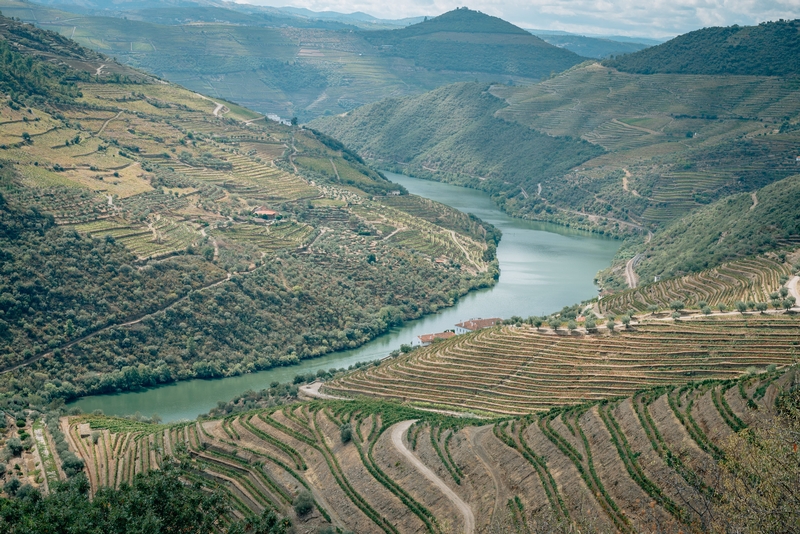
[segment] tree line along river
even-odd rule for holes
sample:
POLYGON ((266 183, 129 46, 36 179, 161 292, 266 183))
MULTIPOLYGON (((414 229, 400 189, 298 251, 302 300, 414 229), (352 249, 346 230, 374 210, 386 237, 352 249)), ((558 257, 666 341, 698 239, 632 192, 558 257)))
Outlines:
POLYGON ((511 218, 499 209, 485 193, 461 187, 386 173, 389 179, 406 187, 409 192, 446 204, 466 213, 471 213, 502 230, 502 239, 497 249, 501 275, 495 287, 469 293, 453 306, 395 329, 356 349, 336 352, 317 358, 302 361, 299 365, 277 368, 245 375, 213 380, 189 380, 147 390, 82 398, 70 404, 87 412, 99 409, 109 415, 128 415, 138 412, 147 416, 157 413, 164 422, 192 419, 216 406, 218 400, 226 401, 249 389, 258 390, 268 387, 270 383, 291 381, 297 374, 315 373, 318 369, 345 368, 355 363, 383 358, 402 344, 410 344, 417 335, 453 329, 455 324, 468 319, 477 318, 543 315, 592 297, 597 293, 593 282, 596 272, 608 266, 619 246, 619 242, 609 238, 552 224, 511 218))

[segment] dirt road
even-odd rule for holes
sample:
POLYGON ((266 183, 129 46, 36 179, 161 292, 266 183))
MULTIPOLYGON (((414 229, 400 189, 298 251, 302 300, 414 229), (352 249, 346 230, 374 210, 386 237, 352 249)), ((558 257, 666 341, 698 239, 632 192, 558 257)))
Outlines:
POLYGON ((626 263, 625 272, 625 276, 627 284, 631 288, 636 288, 638 284, 638 277, 634 270, 636 266, 643 257, 643 254, 637 254, 626 263))
POLYGON ((471 508, 440 478, 430 469, 419 460, 412 452, 408 450, 403 442, 403 436, 415 421, 409 420, 396 424, 392 430, 391 437, 394 447, 426 478, 439 488, 449 500, 453 503, 463 516, 464 522, 464 534, 472 534, 475 532, 475 519, 471 508))
POLYGON ((789 290, 789 294, 795 297, 796 301, 795 303, 795 307, 800 307, 800 276, 795 276, 789 280, 786 285, 789 290))

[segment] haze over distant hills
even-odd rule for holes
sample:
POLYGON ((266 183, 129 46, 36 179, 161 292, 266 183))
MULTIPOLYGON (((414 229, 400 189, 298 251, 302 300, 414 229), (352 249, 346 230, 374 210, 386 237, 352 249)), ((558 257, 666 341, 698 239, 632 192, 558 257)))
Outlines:
POLYGON ((1 0, 2 12, 59 32, 87 46, 189 88, 245 105, 258 111, 306 121, 322 115, 334 115, 383 98, 419 94, 454 82, 473 81, 530 84, 585 60, 570 51, 556 47, 504 21, 471 11, 459 10, 403 29, 367 32, 335 20, 309 19, 254 6, 237 7, 238 12, 215 5, 155 8, 150 4, 131 4, 151 6, 101 17, 95 12, 80 16, 27 2, 1 0))

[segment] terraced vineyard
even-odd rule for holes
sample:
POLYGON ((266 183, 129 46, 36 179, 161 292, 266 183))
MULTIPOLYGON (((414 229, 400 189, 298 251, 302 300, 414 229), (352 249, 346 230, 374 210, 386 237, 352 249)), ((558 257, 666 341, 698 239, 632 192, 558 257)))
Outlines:
POLYGON ((736 302, 769 302, 772 294, 778 292, 792 273, 791 264, 782 261, 776 256, 763 256, 754 258, 736 261, 693 275, 660 281, 604 297, 599 303, 600 310, 605 314, 623 314, 633 309, 641 312, 647 310, 649 306, 656 306, 660 309, 668 309, 671 302, 681 301, 688 307, 695 307, 700 302, 705 302, 709 306, 715 308, 722 304, 729 309, 733 309, 736 302))
POLYGON ((324 390, 332 395, 362 395, 493 414, 521 414, 546 410, 558 406, 629 395, 642 388, 666 386, 701 379, 738 377, 751 366, 787 365, 796 361, 800 344, 800 322, 793 316, 749 316, 745 318, 718 318, 680 322, 650 321, 626 331, 588 335, 538 330, 529 326, 492 328, 473 334, 461 335, 385 362, 380 366, 360 371, 326 384, 324 390))
POLYGON ((326 525, 367 533, 522 531, 519 524, 550 519, 573 521, 622 532, 673 532, 698 530, 710 525, 717 465, 726 437, 771 414, 777 393, 797 381, 795 370, 748 375, 740 380, 695 382, 685 386, 638 390, 632 395, 611 400, 555 408, 543 414, 493 420, 451 417, 384 402, 317 401, 231 415, 221 419, 157 426, 98 416, 62 419, 62 429, 76 453, 83 457, 93 492, 102 485, 119 486, 145 470, 157 468, 171 457, 189 460, 186 478, 210 488, 219 487, 228 495, 234 517, 274 508, 311 530, 326 525), (303 491, 311 494, 315 510, 300 519, 290 505, 303 491), (350 440, 341 439, 344 425, 352 429, 350 440))

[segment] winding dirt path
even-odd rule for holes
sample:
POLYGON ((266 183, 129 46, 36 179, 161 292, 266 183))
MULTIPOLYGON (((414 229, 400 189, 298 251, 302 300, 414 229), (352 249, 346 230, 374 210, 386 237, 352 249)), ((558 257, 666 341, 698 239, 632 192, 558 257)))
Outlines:
POLYGON ((756 192, 751 192, 751 196, 753 203, 751 207, 749 209, 752 211, 758 204, 758 200, 756 192))
POLYGON ((120 116, 123 112, 124 111, 119 111, 115 116, 105 121, 98 132, 94 135, 100 135, 108 125, 110 122, 120 117, 120 116))
POLYGON ((638 276, 636 274, 634 269, 643 256, 642 254, 637 254, 626 263, 625 270, 625 276, 627 284, 631 288, 636 288, 638 284, 638 276))
POLYGON ((451 239, 458 247, 464 255, 465 258, 480 272, 484 272, 488 269, 487 265, 482 267, 472 260, 467 251, 458 240, 455 231, 450 230, 451 239))
POLYGON ((392 442, 394 446, 422 475, 439 488, 446 497, 453 503, 463 516, 464 522, 464 534, 474 534, 475 530, 475 520, 474 515, 470 507, 440 478, 429 468, 425 465, 407 448, 403 442, 403 436, 416 420, 409 420, 398 423, 392 428, 391 435, 392 442))

